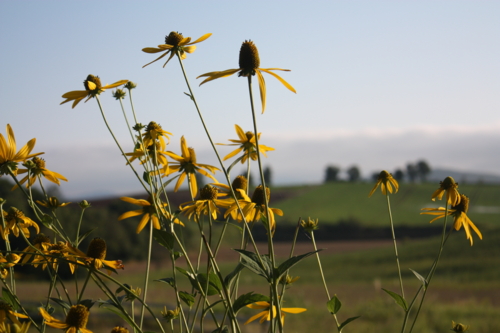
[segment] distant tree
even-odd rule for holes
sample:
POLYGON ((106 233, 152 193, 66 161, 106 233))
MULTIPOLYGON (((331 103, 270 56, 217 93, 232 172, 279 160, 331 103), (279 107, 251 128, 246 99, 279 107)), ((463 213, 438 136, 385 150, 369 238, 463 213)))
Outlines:
POLYGON ((272 171, 270 167, 268 166, 266 166, 263 171, 264 180, 266 184, 266 186, 271 186, 272 182, 272 171))
POLYGON ((336 166, 330 165, 326 167, 325 174, 325 178, 324 182, 333 182, 338 181, 338 176, 340 172, 340 168, 336 166))
POLYGON ((396 180, 396 181, 400 182, 402 181, 404 177, 404 173, 401 169, 397 169, 394 173, 393 176, 396 180))
POLYGON ((409 181, 413 183, 416 179, 418 176, 418 172, 417 167, 413 164, 409 163, 406 167, 407 171, 407 176, 409 181))
POLYGON ((427 162, 425 160, 421 160, 417 162, 416 166, 418 174, 422 182, 426 182, 428 174, 431 172, 431 169, 427 162))
POLYGON ((348 176, 348 180, 351 182, 355 182, 359 180, 360 178, 360 171, 358 167, 354 165, 355 166, 351 166, 347 171, 348 176))

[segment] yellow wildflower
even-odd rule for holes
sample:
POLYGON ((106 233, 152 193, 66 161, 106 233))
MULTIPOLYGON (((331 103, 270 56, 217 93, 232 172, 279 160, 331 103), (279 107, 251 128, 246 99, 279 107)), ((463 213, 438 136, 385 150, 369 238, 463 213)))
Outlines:
POLYGON ((158 45, 157 49, 152 47, 143 48, 142 51, 148 53, 154 53, 165 52, 161 56, 149 63, 143 66, 143 68, 161 59, 170 53, 170 56, 163 66, 164 67, 175 54, 178 53, 179 57, 183 60, 188 56, 184 53, 192 53, 196 50, 196 46, 194 45, 203 41, 210 37, 213 34, 209 33, 202 36, 195 41, 191 42, 191 37, 185 37, 181 34, 177 32, 172 31, 169 35, 165 37, 165 44, 158 45))
POLYGON ((446 191, 446 195, 447 203, 453 206, 460 204, 460 195, 458 191, 458 183, 456 183, 452 177, 447 177, 442 181, 440 182, 440 186, 432 195, 431 199, 435 202, 435 199, 441 200, 446 191))
MULTIPOLYGON (((454 218, 454 228, 458 231, 463 226, 468 240, 470 240, 471 246, 473 245, 473 239, 470 230, 471 227, 479 237, 482 240, 482 235, 478 228, 474 224, 467 215, 469 204, 469 198, 462 194, 459 199, 459 203, 451 207, 448 211, 448 215, 452 215, 454 218)), ((436 217, 429 222, 431 223, 436 220, 445 217, 446 208, 442 207, 437 208, 423 208, 424 212, 420 214, 435 215, 438 217, 436 217)))
POLYGON ((3 211, 4 218, 6 225, 4 230, 0 223, 0 231, 4 240, 5 240, 11 231, 17 238, 21 230, 27 238, 30 234, 28 227, 32 227, 36 229, 36 233, 38 234, 40 230, 38 224, 29 218, 25 216, 23 212, 14 207, 10 207, 7 211, 3 211))
POLYGON ((10 168, 15 175, 17 174, 17 163, 26 161, 28 159, 38 155, 43 154, 43 152, 38 153, 34 154, 30 154, 34 147, 36 142, 36 138, 34 138, 29 141, 16 153, 16 143, 14 133, 9 123, 6 127, 7 131, 7 142, 4 137, 0 132, 0 174, 8 174, 8 170, 3 170, 4 165, 10 168))
POLYGON ((51 197, 49 197, 47 201, 43 200, 41 201, 39 200, 35 201, 42 206, 49 208, 53 210, 57 209, 57 208, 66 206, 70 204, 72 202, 65 202, 67 203, 60 202, 58 198, 53 196, 51 197))
POLYGON ((377 181, 375 185, 372 189, 369 194, 369 198, 375 192, 379 185, 380 185, 382 193, 387 196, 387 190, 389 193, 393 193, 393 189, 392 186, 394 186, 395 192, 396 193, 397 193, 399 188, 398 182, 394 179, 390 173, 385 170, 381 171, 377 179, 377 181))
POLYGON ((85 102, 86 102, 91 98, 96 96, 108 89, 114 88, 127 83, 129 80, 121 80, 114 83, 103 86, 102 85, 99 77, 89 74, 84 82, 85 90, 69 91, 61 96, 66 99, 59 104, 63 104, 68 102, 73 101, 72 108, 74 108, 79 102, 85 98, 87 98, 85 102))
POLYGON ((228 199, 217 199, 221 195, 225 195, 225 193, 218 193, 218 189, 215 187, 210 185, 206 185, 200 190, 199 199, 181 204, 179 207, 182 212, 191 220, 192 216, 197 223, 201 214, 205 215, 209 215, 213 220, 217 220, 217 215, 219 212, 218 206, 221 207, 229 207, 232 201, 228 199))
MULTIPOLYGON (((148 200, 140 199, 136 199, 128 197, 121 197, 120 200, 131 203, 142 207, 141 209, 127 212, 119 216, 117 220, 121 220, 135 216, 143 215, 136 229, 136 233, 139 234, 149 221, 152 221, 154 229, 161 229, 158 216, 153 202, 151 196, 148 200)), ((159 212, 167 218, 172 219, 171 215, 163 208, 168 205, 166 203, 158 203, 159 212)), ((177 224, 184 225, 176 218, 172 221, 177 224)))
POLYGON ((24 259, 23 257, 22 263, 24 264, 28 262, 32 256, 34 256, 34 260, 41 259, 43 260, 43 256, 39 253, 41 252, 43 253, 47 251, 51 245, 49 237, 48 237, 42 233, 40 233, 31 242, 33 247, 29 246, 28 246, 23 250, 24 254, 24 259))
POLYGON ((236 73, 241 77, 247 77, 257 75, 259 86, 262 105, 262 113, 264 113, 266 105, 266 87, 264 78, 261 72, 264 72, 271 75, 280 81, 286 88, 295 93, 297 92, 292 86, 279 76, 271 71, 275 71, 273 70, 291 71, 287 69, 273 68, 259 68, 260 64, 260 60, 257 48, 252 41, 244 41, 241 47, 239 58, 239 68, 220 71, 209 72, 196 77, 198 78, 203 77, 207 77, 200 85, 216 79, 230 76, 236 73))
POLYGON ((31 324, 31 322, 27 321, 19 324, 14 323, 14 324, 3 323, 5 322, 0 323, 0 333, 28 333, 29 328, 31 324))
MULTIPOLYGON (((253 160, 257 160, 256 139, 254 133, 250 131, 244 132, 241 127, 236 124, 235 125, 236 132, 240 140, 234 140, 230 139, 229 141, 233 142, 233 144, 226 144, 218 143, 218 145, 223 145, 238 146, 240 147, 224 157, 224 161, 234 156, 243 151, 243 156, 241 160, 241 164, 245 163, 248 158, 250 158, 253 160)), ((259 150, 263 155, 267 157, 266 152, 275 150, 274 148, 259 144, 259 150)), ((261 140, 260 139, 261 133, 258 133, 257 139, 261 140)))
MULTIPOLYGON (((260 318, 259 323, 263 323, 265 321, 271 321, 271 307, 269 302, 264 301, 260 301, 250 304, 246 306, 253 309, 263 309, 265 310, 253 316, 246 321, 245 325, 255 320, 260 318)), ((307 309, 303 308, 281 308, 281 322, 284 324, 285 313, 291 313, 295 314, 300 313, 307 311, 307 309)), ((272 309, 273 318, 276 318, 277 314, 276 308, 273 304, 272 309)))
POLYGON ((40 313, 48 326, 65 330, 66 333, 92 333, 86 326, 88 321, 89 313, 88 308, 85 306, 80 304, 71 306, 67 314, 65 321, 59 320, 53 317, 43 308, 39 308, 40 313))
POLYGON ((20 326, 21 324, 17 318, 29 318, 26 315, 14 312, 11 306, 7 303, 2 300, 0 300, 0 323, 4 323, 7 317, 8 318, 14 323, 20 326))
POLYGON ((460 323, 455 323, 453 320, 452 322, 452 328, 451 330, 455 332, 466 332, 469 328, 470 327, 469 325, 465 325, 460 323))
MULTIPOLYGON (((34 184, 38 177, 44 177, 48 180, 60 186, 60 181, 58 180, 68 181, 65 177, 58 173, 45 168, 45 160, 38 157, 34 157, 23 165, 27 167, 27 169, 19 169, 18 174, 29 173, 18 183, 23 184, 26 182, 26 188, 30 187, 34 184)), ((19 186, 17 184, 11 189, 13 190, 19 186)))
POLYGON ((210 178, 217 183, 218 181, 211 175, 202 169, 205 169, 214 174, 217 171, 221 171, 217 168, 210 165, 197 163, 196 156, 194 148, 188 147, 184 136, 181 137, 181 156, 180 156, 169 151, 165 153, 176 161, 167 166, 169 167, 162 170, 165 177, 175 172, 181 173, 173 191, 176 192, 182 184, 187 176, 189 177, 189 184, 192 197, 196 197, 198 191, 196 178, 195 175, 198 172, 205 176, 210 178))

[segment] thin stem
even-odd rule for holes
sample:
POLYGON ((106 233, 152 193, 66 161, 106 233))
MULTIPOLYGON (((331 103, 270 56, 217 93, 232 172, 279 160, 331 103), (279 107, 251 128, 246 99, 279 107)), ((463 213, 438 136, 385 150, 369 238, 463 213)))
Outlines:
POLYGON ((119 101, 121 106, 122 112, 124 116, 127 126, 128 129, 130 133, 132 140, 132 141, 135 145, 135 139, 132 130, 128 121, 128 120, 124 107, 123 103, 121 98, 119 98, 119 101))
POLYGON ((153 230, 154 226, 152 221, 150 221, 150 230, 149 239, 148 250, 147 263, 145 276, 144 281, 144 289, 143 287, 144 293, 143 300, 144 302, 141 309, 140 322, 139 326, 142 330, 145 310, 145 305, 147 296, 149 277, 151 260, 152 246, 153 234, 153 230))
POLYGON ((392 235, 396 260, 398 271, 401 294, 401 295, 403 299, 405 298, 404 294, 403 283, 400 265, 399 260, 398 252, 394 227, 392 213, 390 204, 389 193, 386 192, 387 205, 392 235))

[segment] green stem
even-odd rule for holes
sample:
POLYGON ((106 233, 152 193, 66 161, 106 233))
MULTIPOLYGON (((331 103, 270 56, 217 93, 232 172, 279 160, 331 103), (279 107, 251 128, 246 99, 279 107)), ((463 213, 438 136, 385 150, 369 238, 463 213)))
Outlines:
POLYGON ((396 260, 398 271, 399 279, 401 294, 402 298, 405 299, 401 270, 399 260, 398 252, 395 233, 393 220, 391 208, 390 204, 389 193, 386 193, 387 204, 390 223, 393 241, 396 260))
POLYGON ((143 289, 144 291, 143 302, 144 302, 141 309, 140 322, 139 326, 142 331, 145 309, 145 305, 147 296, 149 277, 151 260, 152 246, 153 234, 153 230, 154 226, 152 221, 150 221, 150 230, 149 239, 148 250, 147 263, 145 276, 144 281, 144 285, 143 289))
POLYGON ((122 112, 126 122, 127 126, 128 129, 132 139, 132 141, 135 145, 135 139, 131 128, 127 117, 126 114, 123 103, 121 98, 119 98, 119 101, 121 106, 122 112))

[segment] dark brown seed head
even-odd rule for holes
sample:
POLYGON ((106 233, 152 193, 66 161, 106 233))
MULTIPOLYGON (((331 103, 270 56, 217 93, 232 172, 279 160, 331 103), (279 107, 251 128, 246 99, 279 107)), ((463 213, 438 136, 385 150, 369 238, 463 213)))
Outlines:
POLYGON ((256 45, 251 41, 244 41, 240 49, 239 62, 239 66, 241 70, 238 76, 244 76, 255 75, 255 70, 259 68, 260 64, 260 60, 258 51, 256 45))

